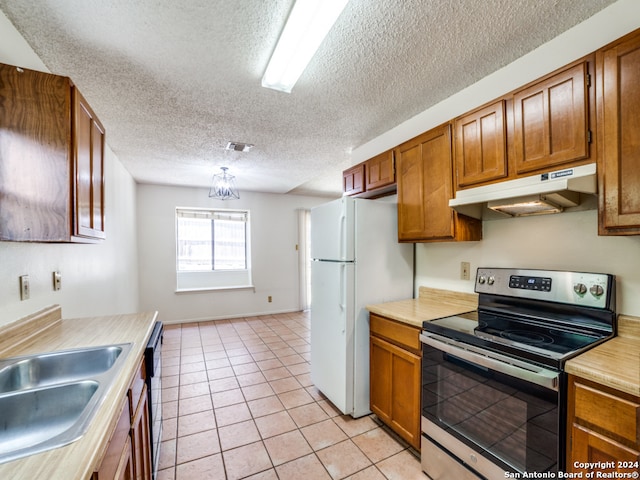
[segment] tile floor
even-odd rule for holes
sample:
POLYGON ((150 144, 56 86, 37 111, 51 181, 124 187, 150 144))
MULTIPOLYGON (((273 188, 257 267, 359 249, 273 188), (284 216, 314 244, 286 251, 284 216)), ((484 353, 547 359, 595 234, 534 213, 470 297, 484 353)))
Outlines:
POLYGON ((357 419, 340 414, 313 385, 310 378, 309 313, 301 312, 238 319, 165 326, 163 350, 163 439, 158 480, 210 479, 299 480, 333 479, 370 480, 429 480, 421 471, 419 460, 407 445, 379 425, 373 415, 357 419))

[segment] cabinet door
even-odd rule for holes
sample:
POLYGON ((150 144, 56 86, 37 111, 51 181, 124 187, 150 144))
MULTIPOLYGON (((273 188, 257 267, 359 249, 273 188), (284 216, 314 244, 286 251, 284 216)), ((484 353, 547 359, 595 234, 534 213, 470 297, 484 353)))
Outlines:
POLYGON ((126 440, 125 447, 122 453, 121 459, 115 474, 114 479, 117 480, 133 480, 134 478, 133 462, 131 444, 131 439, 129 436, 126 440))
POLYGON ((133 475, 131 441, 130 437, 131 417, 129 406, 129 400, 125 398, 119 418, 114 431, 111 437, 106 451, 103 457, 99 468, 92 476, 93 480, 132 479, 133 475))
POLYGON ((455 120, 455 156, 457 188, 465 187, 507 177, 507 157, 505 100, 500 101, 477 110, 455 120))
POLYGON ((447 204, 453 196, 452 158, 450 125, 447 124, 429 131, 401 145, 395 149, 396 160, 398 164, 397 172, 398 192, 398 233, 399 241, 418 241, 481 240, 482 225, 480 221, 459 215, 447 204))
POLYGON ((514 119, 514 152, 516 173, 521 174, 557 166, 567 163, 589 158, 587 62, 582 62, 515 93, 513 97, 514 119))
POLYGON ((150 480, 152 476, 151 451, 149 423, 149 412, 146 386, 145 384, 131 424, 131 431, 134 475, 136 480, 150 480))
POLYGON ((365 187, 366 191, 373 190, 395 184, 395 170, 393 154, 393 150, 390 150, 365 161, 365 187))
POLYGON ((71 108, 69 78, 21 68, 0 63, 0 240, 61 242, 70 240, 71 207, 69 185, 70 168, 71 108))
POLYGON ((392 351, 389 347, 389 344, 376 337, 370 336, 370 409, 388 426, 391 422, 391 412, 392 414, 391 401, 392 394, 391 387, 391 381, 392 351))
POLYGON ((575 462, 611 462, 616 467, 606 471, 632 472, 637 471, 637 464, 640 460, 640 399, 636 397, 569 374, 567 393, 567 470, 573 472, 583 471, 576 468, 575 462), (624 464, 619 466, 618 462, 632 462, 628 469, 624 464))
POLYGON ((105 133, 104 129, 89 105, 76 88, 73 89, 74 103, 74 204, 75 211, 74 234, 81 237, 94 238, 105 238, 104 183, 104 147, 105 133))
POLYGON ((365 183, 364 164, 359 164, 343 172, 343 193, 346 195, 355 195, 365 191, 365 183))
POLYGON ((576 466, 581 463, 594 463, 602 465, 606 463, 614 466, 611 468, 600 468, 597 472, 604 473, 619 472, 629 474, 633 472, 637 472, 637 466, 640 461, 640 453, 607 437, 582 426, 574 425, 571 430, 572 446, 567 465, 567 471, 572 472, 588 472, 592 469, 581 469, 576 466), (630 468, 623 468, 625 464, 626 461, 630 468))
POLYGON ((370 336, 370 395, 371 409, 378 417, 415 448, 420 450, 420 385, 421 361, 419 356, 398 347, 378 337, 370 336))
POLYGON ((640 234, 640 33, 625 36, 622 41, 597 53, 596 62, 596 78, 599 145, 599 162, 598 169, 600 184, 599 233, 603 235, 616 234, 640 234))

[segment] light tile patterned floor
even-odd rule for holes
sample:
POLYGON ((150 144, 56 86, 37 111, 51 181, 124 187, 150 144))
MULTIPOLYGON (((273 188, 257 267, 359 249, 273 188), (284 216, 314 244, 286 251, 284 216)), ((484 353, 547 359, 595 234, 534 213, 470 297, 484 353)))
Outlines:
POLYGON ((163 403, 164 429, 158 480, 234 480, 238 479, 273 480, 349 479, 354 480, 428 480, 421 470, 419 460, 405 444, 379 425, 373 416, 356 419, 340 414, 312 384, 310 374, 309 315, 301 312, 238 319, 165 326, 163 350, 163 403))

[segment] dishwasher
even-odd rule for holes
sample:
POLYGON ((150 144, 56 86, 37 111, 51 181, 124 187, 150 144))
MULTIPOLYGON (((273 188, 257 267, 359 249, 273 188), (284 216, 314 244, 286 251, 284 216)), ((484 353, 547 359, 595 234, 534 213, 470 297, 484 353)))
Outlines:
POLYGON ((160 445, 162 437, 162 403, 161 392, 162 388, 161 383, 162 367, 161 350, 163 339, 163 326, 161 322, 156 322, 146 348, 145 353, 146 381, 148 398, 151 454, 152 462, 153 479, 157 479, 157 474, 159 461, 160 445))

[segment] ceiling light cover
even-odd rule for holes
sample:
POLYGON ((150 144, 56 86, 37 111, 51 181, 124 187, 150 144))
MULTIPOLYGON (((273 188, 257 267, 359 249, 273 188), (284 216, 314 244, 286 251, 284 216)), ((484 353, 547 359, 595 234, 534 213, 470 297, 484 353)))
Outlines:
POLYGON ((231 175, 227 173, 228 167, 221 167, 222 173, 213 175, 212 184, 209 193, 209 197, 222 200, 236 199, 240 198, 238 190, 235 184, 235 176, 231 175))
POLYGON ((229 141, 226 146, 224 150, 232 151, 249 152, 254 146, 253 144, 238 142, 229 141))
POLYGON ((348 2, 348 0, 297 0, 291 12, 262 79, 262 86, 283 92, 290 93, 293 87, 348 2))

